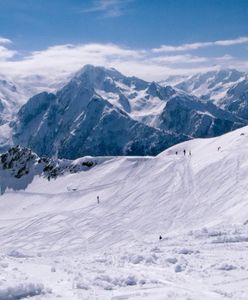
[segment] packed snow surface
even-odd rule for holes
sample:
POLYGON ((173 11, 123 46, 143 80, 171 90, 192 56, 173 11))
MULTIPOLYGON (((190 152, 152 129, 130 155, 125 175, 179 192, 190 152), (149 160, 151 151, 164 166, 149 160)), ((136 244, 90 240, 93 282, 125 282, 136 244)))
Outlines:
POLYGON ((87 171, 72 174, 68 173, 49 181, 45 178, 37 175, 25 190, 7 189, 0 199, 0 299, 78 299, 125 300, 141 299, 152 300, 179 299, 206 300, 225 299, 246 300, 248 293, 248 204, 247 197, 248 175, 248 126, 220 137, 209 139, 197 139, 174 146, 156 157, 115 157, 105 160, 87 171))

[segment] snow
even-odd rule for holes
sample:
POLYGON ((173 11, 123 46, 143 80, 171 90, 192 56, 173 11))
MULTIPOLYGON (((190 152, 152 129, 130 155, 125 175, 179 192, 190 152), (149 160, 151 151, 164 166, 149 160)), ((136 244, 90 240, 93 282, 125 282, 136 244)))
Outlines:
POLYGON ((26 284, 22 284, 14 286, 10 286, 3 289, 0 289, 0 300, 7 300, 7 299, 11 300, 22 299, 32 297, 39 295, 45 294, 46 292, 44 289, 43 285, 36 284, 30 283, 29 284, 25 283, 26 284))
POLYGON ((221 106, 222 102, 221 100, 225 97, 232 88, 243 81, 247 81, 247 73, 241 72, 234 69, 225 69, 216 69, 218 70, 192 75, 187 77, 185 76, 170 76, 165 80, 160 83, 164 86, 169 84, 173 86, 189 93, 198 97, 201 97, 205 99, 211 99, 216 105, 221 106))
POLYGON ((146 125, 145 122, 139 122, 130 116, 134 104, 140 102, 138 108, 141 117, 148 117, 147 122, 150 123, 160 116, 156 112, 151 110, 156 100, 163 108, 165 98, 174 93, 174 89, 160 87, 155 84, 150 84, 139 79, 131 77, 126 77, 116 71, 99 67, 87 66, 77 74, 60 90, 55 94, 44 92, 33 96, 19 111, 15 120, 11 123, 13 144, 27 146, 40 155, 45 155, 73 159, 86 155, 155 155, 172 145, 187 138, 185 135, 175 133, 146 125), (127 89, 133 91, 134 85, 137 92, 137 99, 130 94, 126 93, 127 89), (152 94, 163 94, 158 102, 158 97, 150 96, 147 92, 150 87, 152 94), (140 94, 144 94, 147 99, 139 99, 140 94), (120 90, 120 82, 123 89, 124 83, 127 88, 120 90), (146 111, 142 105, 148 103, 146 111), (103 98, 98 95, 102 94, 103 98))
POLYGON ((4 123, 6 124, 0 126, 0 149, 4 150, 7 149, 8 149, 9 145, 10 144, 12 143, 11 138, 12 140, 12 132, 10 127, 8 123, 4 123))
MULTIPOLYGON (((80 170, 76 173, 63 173, 55 179, 49 180, 37 173, 25 188, 8 188, 0 198, 0 294, 11 299, 24 299, 30 297, 37 299, 84 299, 97 300, 144 299, 148 300, 177 299, 207 300, 222 299, 246 300, 248 292, 247 263, 248 211, 247 193, 248 163, 248 126, 217 138, 205 139, 197 139, 174 146, 156 157, 119 157, 99 158, 100 163, 88 170, 80 170), (100 196, 100 204, 96 202, 100 196)), ((82 158, 73 163, 80 163, 82 158)))
MULTIPOLYGON (((166 97, 160 95, 161 98, 158 97, 160 91, 164 89, 164 88, 155 83, 151 83, 143 81, 137 78, 126 77, 119 73, 117 77, 110 74, 112 77, 107 77, 99 87, 95 81, 93 85, 97 86, 96 93, 104 99, 108 101, 113 105, 127 112, 133 119, 144 123, 151 126, 156 127, 157 119, 163 110, 166 102, 169 98, 168 96, 166 97), (111 87, 109 86, 105 87, 103 83, 107 81, 111 82, 111 87), (140 88, 139 84, 140 80, 142 83, 140 88), (152 91, 151 86, 154 86, 152 91)), ((94 69, 95 73, 102 71, 108 74, 110 70, 104 69, 99 67, 94 69)))

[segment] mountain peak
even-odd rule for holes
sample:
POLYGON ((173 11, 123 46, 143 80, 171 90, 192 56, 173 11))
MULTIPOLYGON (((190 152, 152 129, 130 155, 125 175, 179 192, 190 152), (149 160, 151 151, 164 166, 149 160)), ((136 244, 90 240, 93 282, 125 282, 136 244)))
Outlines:
POLYGON ((107 76, 116 78, 125 77, 120 72, 113 68, 108 68, 101 66, 97 66, 89 64, 85 64, 80 70, 76 72, 75 77, 78 78, 86 75, 90 78, 93 79, 98 76, 107 76))

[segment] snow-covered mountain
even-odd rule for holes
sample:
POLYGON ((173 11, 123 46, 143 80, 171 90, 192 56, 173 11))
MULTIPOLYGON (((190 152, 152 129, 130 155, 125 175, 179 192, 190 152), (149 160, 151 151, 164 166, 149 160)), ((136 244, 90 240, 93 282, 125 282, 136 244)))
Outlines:
POLYGON ((54 92, 63 86, 65 81, 67 78, 60 77, 56 78, 52 81, 44 76, 38 75, 15 76, 11 78, 0 73, 0 125, 5 124, 9 122, 14 118, 20 107, 26 103, 30 97, 40 92, 44 92, 45 91, 50 92, 54 92))
POLYGON ((75 84, 71 81, 68 86, 61 90, 56 96, 53 94, 43 93, 33 97, 18 113, 18 121, 14 125, 14 143, 29 146, 40 155, 54 155, 65 158, 76 158, 85 155, 136 155, 157 154, 169 146, 186 139, 183 135, 179 135, 153 128, 134 120, 126 113, 102 98, 94 95, 94 90, 89 90, 83 86, 79 86, 75 89, 71 89, 70 85, 75 84))
POLYGON ((13 110, 17 111, 20 106, 20 105, 27 95, 28 98, 28 94, 24 92, 21 88, 11 81, 7 79, 2 75, 0 75, 0 125, 1 125, 11 120, 11 116, 13 116, 13 110))
POLYGON ((222 110, 209 101, 203 101, 191 95, 187 95, 177 94, 169 99, 163 111, 159 117, 159 122, 158 127, 162 129, 171 130, 172 132, 181 133, 193 137, 212 137, 217 136, 235 129, 244 126, 247 122, 232 115, 230 112, 222 110))
POLYGON ((66 160, 65 159, 61 160, 42 156, 40 157, 29 149, 28 148, 24 148, 17 146, 9 149, 7 152, 0 155, 0 176, 1 180, 0 187, 0 194, 2 194, 8 189, 25 189, 33 180, 35 176, 42 176, 49 181, 63 175, 75 173, 82 171, 87 171, 99 164, 111 159, 111 157, 86 157, 80 158, 74 161, 66 160))
POLYGON ((225 97, 220 100, 220 104, 222 108, 241 118, 246 119, 248 119, 248 79, 246 79, 236 84, 228 90, 225 97))
POLYGON ((220 100, 226 96, 228 90, 243 80, 248 79, 248 75, 246 73, 238 71, 234 69, 219 69, 221 70, 211 71, 190 76, 169 76, 166 80, 161 82, 162 85, 167 85, 169 84, 177 88, 186 92, 194 95, 198 97, 210 100, 211 98, 217 105, 220 100))
POLYGON ((41 155, 55 155, 60 157, 73 159, 85 155, 156 155, 168 147, 179 142, 192 137, 207 137, 219 135, 244 125, 248 122, 233 116, 230 112, 226 112, 218 108, 212 103, 204 101, 168 86, 163 87, 154 82, 150 83, 134 77, 126 77, 114 69, 109 69, 87 65, 81 70, 61 89, 56 94, 48 93, 41 93, 31 98, 19 111, 15 122, 11 123, 13 143, 29 147, 41 155))
POLYGON ((108 69, 103 67, 98 67, 90 65, 85 65, 80 71, 75 74, 71 84, 68 85, 67 89, 75 88, 78 85, 84 88, 91 89, 96 94, 109 102, 116 107, 128 113, 131 118, 154 127, 154 126, 159 115, 165 106, 165 101, 177 92, 169 86, 163 87, 154 82, 148 82, 136 77, 129 77, 125 76, 113 68, 108 69))
POLYGON ((30 171, 38 167, 39 159, 36 155, 20 148, 8 152, 0 166, 1 178, 8 178, 9 185, 0 199, 0 216, 1 222, 0 235, 1 245, 0 254, 1 258, 0 299, 22 299, 32 297, 43 300, 54 299, 97 299, 160 300, 164 299, 221 300, 227 299, 245 300, 248 293, 247 231, 248 217, 247 187, 248 183, 248 126, 219 137, 208 139, 197 139, 179 144, 155 157, 111 157, 98 162, 94 167, 75 173, 66 172, 55 179, 48 180, 43 171, 33 176, 31 181, 28 173, 24 172, 22 177, 15 179, 17 168, 26 163, 30 171), (26 183, 25 190, 16 184, 19 179, 26 183), (12 162, 12 166, 2 169, 5 162, 12 162))

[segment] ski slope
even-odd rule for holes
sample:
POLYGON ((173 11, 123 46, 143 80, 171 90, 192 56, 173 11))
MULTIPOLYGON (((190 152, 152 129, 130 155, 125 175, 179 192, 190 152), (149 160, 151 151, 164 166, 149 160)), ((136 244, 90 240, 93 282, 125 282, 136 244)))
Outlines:
POLYGON ((247 196, 248 174, 248 126, 217 138, 192 140, 175 146, 155 157, 114 157, 104 160, 89 171, 64 175, 48 182, 44 177, 36 176, 26 190, 7 190, 0 198, 0 238, 1 242, 0 271, 0 299, 24 299, 29 296, 35 299, 110 299, 114 300, 133 299, 150 299, 154 300, 171 299, 247 299, 248 291, 248 264, 247 260, 248 224, 248 205, 247 196), (101 202, 97 204, 97 195, 101 202), (161 234, 163 239, 159 240, 161 234))

